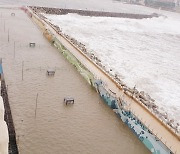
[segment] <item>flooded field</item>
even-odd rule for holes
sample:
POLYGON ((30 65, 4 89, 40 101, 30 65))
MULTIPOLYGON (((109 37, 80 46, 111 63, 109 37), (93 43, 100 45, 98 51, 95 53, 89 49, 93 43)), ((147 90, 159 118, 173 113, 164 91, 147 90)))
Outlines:
POLYGON ((3 59, 3 65, 6 83, 8 86, 8 93, 17 136, 17 140, 20 153, 25 154, 55 154, 61 153, 65 154, 80 153, 98 154, 103 153, 118 153, 141 154, 150 153, 145 147, 126 126, 121 121, 113 112, 110 108, 104 104, 97 94, 76 71, 63 57, 58 51, 49 44, 37 27, 22 11, 14 10, 0 9, 1 18, 0 19, 0 55, 3 59), (63 104, 63 99, 68 96, 75 98, 75 104, 67 106, 63 104), (55 76, 49 77, 45 74, 48 68, 56 69, 55 76), (33 49, 28 46, 30 42, 37 43, 33 49), (11 16, 12 11, 16 16, 11 16), (37 106, 36 114, 35 116, 36 102, 37 106))

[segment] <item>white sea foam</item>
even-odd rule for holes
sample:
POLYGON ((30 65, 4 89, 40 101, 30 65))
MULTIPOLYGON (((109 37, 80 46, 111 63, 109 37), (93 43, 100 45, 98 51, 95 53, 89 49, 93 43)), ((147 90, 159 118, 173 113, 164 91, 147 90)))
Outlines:
POLYGON ((175 121, 180 123, 180 74, 180 51, 180 19, 176 14, 170 13, 170 16, 162 16, 158 18, 146 19, 137 20, 137 19, 116 18, 104 17, 90 17, 80 16, 76 14, 71 14, 59 16, 55 15, 47 15, 48 19, 53 23, 60 26, 65 33, 85 44, 88 50, 96 54, 98 57, 107 68, 112 68, 114 72, 119 74, 126 84, 130 87, 136 86, 138 90, 147 92, 150 96, 156 100, 156 104, 160 107, 160 110, 166 111, 171 118, 175 118, 175 121))

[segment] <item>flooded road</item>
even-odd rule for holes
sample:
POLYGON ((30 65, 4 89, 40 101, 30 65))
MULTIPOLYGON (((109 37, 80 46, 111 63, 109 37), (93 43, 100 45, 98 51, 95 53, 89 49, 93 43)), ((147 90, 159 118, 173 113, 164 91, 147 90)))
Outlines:
POLYGON ((97 94, 80 75, 64 58, 43 36, 39 29, 37 27, 22 11, 16 10, 0 9, 1 18, 0 19, 0 55, 3 59, 3 66, 6 83, 8 86, 8 92, 11 109, 16 131, 18 147, 21 154, 73 154, 71 153, 106 154, 113 153, 144 154, 149 152, 145 147, 128 128, 113 112, 108 106, 104 104, 97 94), (67 106, 63 104, 63 98, 69 96, 75 98, 75 104, 67 106), (52 68, 56 70, 55 76, 49 77, 45 74, 48 68, 52 68), (29 42, 35 42, 36 44, 35 48, 29 48, 29 42), (36 103, 37 101, 37 107, 36 114, 35 116, 36 103), (12 11, 16 16, 11 16, 12 11))

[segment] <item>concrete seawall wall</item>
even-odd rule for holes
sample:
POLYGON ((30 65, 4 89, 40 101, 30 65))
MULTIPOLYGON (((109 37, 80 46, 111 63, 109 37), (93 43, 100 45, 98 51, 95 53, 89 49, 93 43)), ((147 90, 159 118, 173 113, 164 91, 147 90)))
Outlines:
MULTIPOLYGON (((132 110, 126 106, 128 106, 128 102, 124 101, 123 99, 116 96, 111 92, 108 89, 103 83, 103 81, 98 79, 95 75, 76 58, 71 52, 66 49, 63 45, 54 35, 50 30, 46 30, 45 32, 44 30, 44 36, 58 49, 71 64, 73 64, 78 71, 88 82, 91 86, 95 88, 102 98, 107 105, 110 106, 121 119, 124 123, 128 125, 128 126, 134 133, 142 142, 152 153, 163 153, 163 154, 167 153, 176 152, 175 150, 172 150, 166 146, 166 143, 163 143, 160 138, 159 138, 154 134, 152 130, 150 130, 142 120, 138 118, 138 117, 132 110)), ((40 21, 37 16, 30 11, 34 17, 32 17, 32 19, 37 18, 36 20, 32 20, 36 22, 38 20, 37 24, 41 26, 44 24, 45 25, 43 21, 42 22, 41 20, 42 24, 39 24, 39 20, 40 21)), ((112 83, 116 84, 114 80, 112 78, 112 83)), ((44 29, 48 29, 46 28, 48 27, 44 28, 44 29)), ((106 72, 104 72, 107 76, 106 72)), ((43 29, 42 27, 40 28, 43 29)))
POLYGON ((72 65, 74 65, 77 70, 86 80, 92 87, 94 87, 99 94, 107 105, 113 109, 114 109, 115 113, 119 116, 124 123, 128 125, 128 126, 133 132, 142 142, 151 152, 155 154, 159 151, 163 154, 167 154, 171 152, 160 140, 156 141, 156 136, 152 134, 152 133, 143 123, 140 119, 133 114, 130 110, 126 110, 125 108, 127 105, 127 103, 115 96, 107 90, 103 84, 103 80, 98 80, 85 66, 72 55, 70 51, 68 51, 55 37, 54 40, 54 45, 64 56, 72 65))

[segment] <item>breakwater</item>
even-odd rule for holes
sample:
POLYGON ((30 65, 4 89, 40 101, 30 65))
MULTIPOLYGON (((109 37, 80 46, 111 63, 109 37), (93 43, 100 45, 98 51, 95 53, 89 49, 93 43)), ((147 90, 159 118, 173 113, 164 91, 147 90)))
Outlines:
MULTIPOLYGON (((85 76, 88 81, 97 91, 106 103, 120 116, 122 121, 126 123, 137 136, 146 146, 152 153, 169 153, 174 152, 174 154, 177 150, 178 149, 170 147, 167 142, 163 142, 161 138, 151 130, 150 131, 150 127, 143 122, 135 112, 133 112, 130 106, 128 101, 122 97, 119 97, 118 94, 108 87, 106 85, 103 81, 103 79, 98 79, 97 74, 93 74, 89 69, 91 69, 89 67, 85 67, 77 58, 72 55, 70 51, 68 51, 59 40, 58 36, 53 32, 52 32, 54 29, 57 34, 56 28, 55 28, 46 21, 41 20, 43 24, 39 24, 40 18, 37 23, 37 24, 41 26, 44 25, 46 28, 41 27, 41 29, 45 29, 44 34, 53 45, 57 47, 57 49, 63 53, 68 61, 72 63, 83 76, 85 76), (87 75, 86 71, 92 75, 87 75), (87 70, 82 72, 83 69, 87 70)), ((102 70, 98 64, 94 62, 91 58, 86 56, 85 54, 86 53, 81 53, 90 62, 103 72, 113 83, 117 85, 118 84, 117 80, 115 81, 112 76, 109 75, 107 71, 102 70)), ((132 96, 130 91, 126 90, 124 90, 128 88, 121 85, 117 87, 122 90, 123 90, 124 95, 130 98, 132 98, 138 103, 139 101, 134 95, 136 89, 135 88, 133 92, 132 90, 132 96)), ((74 44, 70 41, 66 35, 63 35, 64 39, 65 39, 70 42, 75 49, 80 52, 74 44)), ((146 106, 141 102, 141 104, 136 104, 143 107, 143 110, 147 110, 148 112, 148 107, 146 106)), ((157 119, 154 114, 149 114, 150 110, 146 116, 153 116, 157 121, 158 117, 157 119)), ((32 18, 36 18, 38 19, 39 17, 32 13, 31 16, 32 18)), ((166 130, 167 129, 171 129, 166 126, 162 127, 166 130)), ((155 121, 153 122, 158 124, 160 124, 155 121)))
POLYGON ((30 6, 30 7, 34 12, 39 13, 52 14, 61 15, 65 15, 69 13, 75 13, 83 16, 87 16, 102 17, 110 17, 125 18, 138 19, 149 18, 158 17, 160 16, 156 13, 150 14, 152 15, 138 14, 123 13, 107 12, 94 11, 82 10, 68 9, 56 8, 40 7, 30 6))

